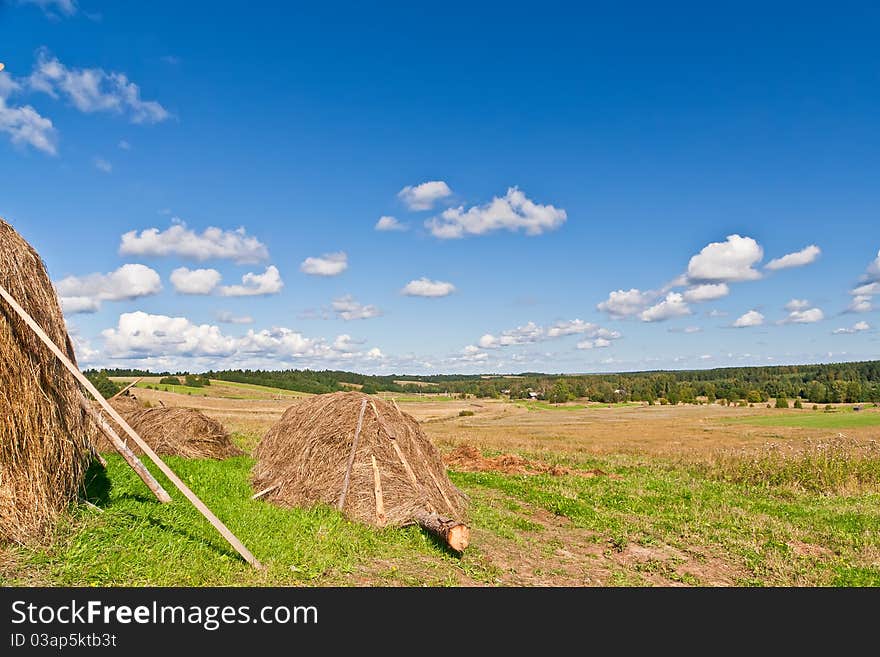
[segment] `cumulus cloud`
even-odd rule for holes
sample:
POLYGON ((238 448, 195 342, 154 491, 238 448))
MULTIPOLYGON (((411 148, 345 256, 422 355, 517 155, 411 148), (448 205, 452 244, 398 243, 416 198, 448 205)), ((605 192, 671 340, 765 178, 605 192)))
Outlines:
POLYGON ((710 243, 690 259, 687 270, 687 278, 693 282, 733 282, 759 279, 762 275, 753 266, 763 258, 763 249, 754 239, 734 234, 727 237, 725 242, 710 243))
POLYGON ((765 265, 765 268, 769 270, 778 270, 788 268, 804 266, 812 263, 821 255, 821 249, 815 245, 810 245, 799 251, 772 260, 765 265))
POLYGON ((322 255, 321 257, 308 257, 300 264, 300 270, 306 274, 327 277, 339 275, 348 268, 348 261, 346 252, 337 252, 322 255))
POLYGON ((857 296, 869 296, 880 295, 880 282, 874 282, 870 283, 864 284, 853 289, 850 294, 857 296))
POLYGON ((467 235, 481 235, 500 230, 516 232, 521 230, 528 235, 538 235, 557 228, 565 222, 567 215, 565 210, 549 205, 536 204, 516 187, 510 187, 504 197, 494 197, 492 201, 484 205, 471 207, 465 210, 464 206, 447 209, 438 216, 425 221, 425 225, 434 237, 442 239, 452 239, 461 238, 467 235))
POLYGON ((759 326, 764 324, 764 315, 755 310, 750 310, 735 320, 732 326, 736 328, 741 328, 759 326))
POLYGON ((76 276, 68 276, 55 283, 56 290, 66 311, 70 313, 98 311, 103 301, 113 301, 128 300, 158 294, 162 288, 160 276, 155 270, 141 264, 127 264, 107 274, 95 273, 80 277, 76 276))
POLYGON ((113 165, 107 160, 101 157, 96 157, 94 160, 94 166, 99 170, 105 173, 111 173, 113 169, 113 165))
POLYGON ((639 317, 644 322, 649 322, 664 321, 671 318, 691 314, 691 311, 684 299, 682 294, 674 292, 669 292, 663 300, 640 313, 639 317))
POLYGON ((872 296, 868 295, 855 295, 847 309, 847 312, 860 313, 869 312, 873 310, 872 296))
POLYGON ((374 361, 385 359, 378 347, 362 351, 359 344, 346 335, 342 335, 331 341, 320 338, 311 338, 286 327, 279 327, 258 331, 251 329, 243 336, 227 336, 218 326, 207 324, 195 324, 186 318, 149 314, 139 311, 120 315, 117 327, 104 330, 101 334, 104 342, 104 354, 107 358, 179 363, 187 359, 202 359, 201 363, 227 366, 239 366, 243 363, 288 361, 311 362, 329 362, 374 361))
POLYGON ((333 300, 332 305, 333 310, 338 318, 346 321, 362 319, 368 319, 378 317, 382 315, 381 310, 376 306, 362 304, 354 299, 352 295, 346 295, 333 300))
POLYGON ((691 287, 686 290, 683 295, 685 301, 691 303, 698 303, 705 302, 722 298, 728 295, 730 291, 729 286, 725 283, 717 284, 703 284, 691 287))
POLYGON ((171 115, 162 105, 155 101, 146 101, 141 99, 140 88, 122 73, 114 72, 109 73, 99 68, 71 68, 66 66, 44 49, 39 52, 34 69, 28 80, 29 87, 34 90, 45 93, 55 98, 63 96, 78 110, 85 113, 106 112, 127 116, 132 123, 157 123, 168 119, 171 115))
POLYGON ((445 181, 430 181, 414 186, 406 186, 398 192, 398 196, 407 207, 411 210, 418 211, 431 209, 437 201, 449 196, 453 193, 445 181))
POLYGON ((11 95, 21 89, 21 85, 13 80, 7 72, 0 72, 0 132, 8 134, 13 144, 20 146, 29 146, 50 155, 57 155, 57 133, 51 120, 41 115, 30 105, 10 105, 8 100, 11 95))
POLYGON ((824 320, 824 312, 819 308, 814 308, 802 310, 793 310, 782 323, 796 323, 800 324, 813 323, 824 320))
POLYGON ((810 305, 809 301, 804 299, 792 299, 784 306, 786 310, 791 311, 803 310, 809 307, 810 305))
POLYGON ((422 277, 411 281, 402 288, 401 293, 407 296, 414 296, 434 298, 447 296, 455 292, 456 288, 452 283, 441 281, 437 281, 422 277))
POLYGON ((385 232, 392 231, 404 231, 408 230, 408 226, 400 222, 393 216, 381 216, 375 225, 374 230, 385 232))
POLYGON ((633 288, 626 291, 622 289, 610 292, 607 300, 600 302, 597 306, 598 310, 608 313, 611 317, 617 319, 632 316, 641 313, 656 297, 656 293, 633 288))
POLYGON ((263 274, 258 274, 250 272, 242 276, 242 285, 222 286, 219 291, 221 296, 235 297, 248 296, 259 296, 277 294, 282 290, 284 284, 280 276, 279 270, 273 265, 268 266, 263 274))
POLYGON ((217 321, 221 323, 240 325, 250 324, 254 323, 254 319, 250 316, 246 315, 236 315, 228 311, 222 311, 217 314, 217 321))
POLYGON ((839 328, 832 331, 832 334, 836 335, 845 334, 854 334, 870 330, 870 325, 864 321, 860 321, 855 323, 852 327, 846 328, 839 328))
POLYGON ((538 325, 534 322, 529 322, 525 325, 504 331, 497 335, 485 333, 478 342, 479 348, 490 349, 536 343, 572 335, 579 335, 589 338, 589 342, 594 346, 610 346, 610 341, 621 338, 620 332, 601 327, 595 324, 578 319, 566 321, 560 321, 547 327, 538 325))
POLYGON ((185 267, 181 267, 172 271, 170 280, 176 291, 181 294, 192 295, 210 295, 216 288, 219 284, 221 279, 221 275, 216 269, 199 269, 191 270, 185 267))
POLYGON ((243 227, 233 230, 225 230, 215 227, 208 227, 201 233, 197 233, 182 223, 177 223, 162 232, 157 228, 150 228, 139 231, 133 230, 122 235, 119 251, 120 255, 165 256, 174 256, 201 261, 212 259, 227 259, 239 264, 253 264, 267 260, 269 256, 267 247, 255 237, 249 236, 243 227))

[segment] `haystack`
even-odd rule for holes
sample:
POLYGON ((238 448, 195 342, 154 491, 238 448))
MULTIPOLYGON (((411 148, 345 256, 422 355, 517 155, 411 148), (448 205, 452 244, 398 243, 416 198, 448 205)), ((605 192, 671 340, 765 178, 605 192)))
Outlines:
MULTIPOLYGON (((90 423, 80 405, 80 388, 73 377, 4 301, 0 300, 0 456, 0 540, 21 542, 40 539, 50 529, 57 514, 75 499, 90 458, 90 423)), ((36 321, 72 361, 75 357, 56 294, 42 261, 36 251, 6 222, 0 218, 0 283, 36 321)))
POLYGON ((455 549, 461 550, 467 545, 467 528, 464 524, 466 506, 464 496, 449 480, 440 454, 424 433, 415 419, 392 405, 359 392, 337 392, 309 398, 291 407, 263 438, 254 453, 258 460, 252 474, 252 485, 270 501, 283 506, 310 506, 320 503, 337 506, 351 519, 377 526, 419 524, 442 536, 455 549))
MULTIPOLYGON (((186 458, 208 458, 220 460, 245 454, 231 440, 228 433, 220 422, 195 409, 164 407, 145 408, 129 397, 122 396, 112 400, 111 404, 136 433, 158 454, 179 456, 186 458)), ((113 446, 101 433, 96 438, 98 451, 109 451, 113 446)), ((127 441, 128 446, 137 456, 144 453, 135 443, 127 441)), ((119 434, 124 437, 122 430, 111 423, 119 434)))

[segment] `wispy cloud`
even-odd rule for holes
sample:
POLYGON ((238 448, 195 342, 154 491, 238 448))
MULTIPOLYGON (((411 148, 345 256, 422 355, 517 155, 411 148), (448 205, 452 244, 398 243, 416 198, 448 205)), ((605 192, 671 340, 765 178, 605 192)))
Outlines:
POLYGON ((832 334, 836 335, 849 334, 854 334, 870 330, 871 326, 867 322, 863 321, 860 321, 855 323, 852 327, 843 328, 839 328, 832 331, 832 334))
POLYGON ((375 230, 384 232, 393 231, 406 231, 409 227, 405 224, 402 223, 392 216, 381 216, 374 226, 375 230))
POLYGON ((344 272, 348 267, 348 258, 346 252, 337 252, 323 255, 319 257, 308 257, 300 264, 300 270, 305 273, 311 275, 329 277, 338 275, 344 272))
POLYGON ((0 132, 6 133, 10 138, 13 144, 20 146, 29 146, 50 155, 57 155, 57 132, 51 120, 38 112, 30 105, 10 105, 9 97, 21 90, 21 85, 12 79, 8 73, 4 71, 0 73, 0 132))
POLYGON ((400 292, 407 296, 430 297, 443 297, 452 294, 456 289, 452 283, 432 280, 423 277, 409 282, 400 292))
POLYGON ((96 157, 94 160, 94 166, 100 171, 107 173, 111 173, 113 169, 113 165, 107 160, 101 157, 96 157))
POLYGON ((777 270, 808 265, 816 261, 821 253, 821 249, 815 245, 810 245, 799 251, 794 252, 772 260, 765 265, 765 268, 769 270, 777 270))
POLYGON ((345 295, 345 296, 334 299, 332 303, 332 308, 337 318, 347 321, 354 320, 368 319, 378 317, 382 315, 381 311, 377 306, 366 304, 362 304, 356 300, 352 295, 345 295))

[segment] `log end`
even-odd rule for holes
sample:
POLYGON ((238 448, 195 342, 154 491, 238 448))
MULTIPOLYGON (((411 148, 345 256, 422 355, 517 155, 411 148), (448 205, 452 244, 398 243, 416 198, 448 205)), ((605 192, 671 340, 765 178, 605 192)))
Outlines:
POLYGON ((450 528, 447 534, 447 542, 450 548, 458 552, 462 552, 469 546, 469 528, 463 524, 459 524, 450 528))

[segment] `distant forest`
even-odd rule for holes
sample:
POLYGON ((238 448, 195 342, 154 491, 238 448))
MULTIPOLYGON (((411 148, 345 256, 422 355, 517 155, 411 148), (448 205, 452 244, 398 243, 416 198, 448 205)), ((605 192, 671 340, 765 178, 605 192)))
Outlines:
MULTIPOLYGON (((208 371, 202 374, 208 378, 235 382, 256 384, 309 393, 327 393, 351 388, 347 384, 358 384, 364 392, 421 393, 425 392, 466 395, 490 398, 502 397, 523 398, 534 396, 554 402, 582 399, 603 402, 639 401, 667 403, 693 403, 697 401, 718 401, 758 403, 773 398, 799 399, 817 404, 864 402, 880 403, 880 361, 786 366, 721 368, 708 370, 652 371, 611 374, 565 375, 526 373, 515 375, 437 375, 421 376, 399 375, 379 376, 328 370, 285 370, 281 371, 241 370, 208 371)), ((108 376, 143 376, 172 375, 187 376, 187 372, 178 373, 115 369, 105 371, 108 376)))

